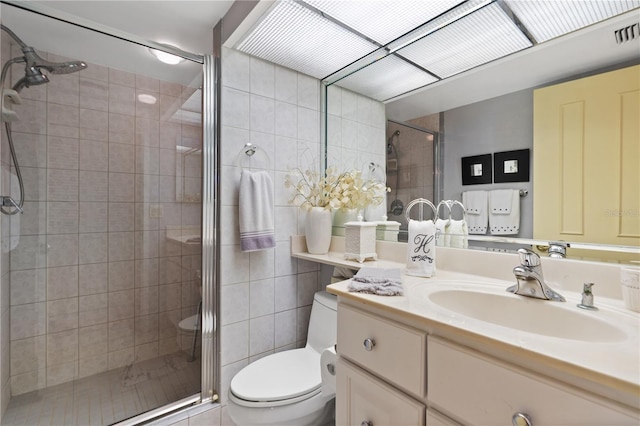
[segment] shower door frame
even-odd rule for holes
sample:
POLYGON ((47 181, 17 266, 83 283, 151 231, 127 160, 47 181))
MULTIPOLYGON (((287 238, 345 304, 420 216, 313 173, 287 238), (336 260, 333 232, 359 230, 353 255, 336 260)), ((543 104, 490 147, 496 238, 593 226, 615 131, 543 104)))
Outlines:
MULTIPOLYGON (((136 425, 198 403, 218 401, 219 377, 219 361, 218 357, 219 339, 217 328, 219 266, 219 197, 220 93, 220 49, 214 46, 214 55, 201 55, 153 42, 129 33, 41 5, 22 1, 11 1, 1 0, 0 2, 17 8, 141 46, 162 51, 203 65, 202 104, 202 229, 202 245, 201 249, 202 263, 202 314, 201 387, 200 394, 178 400, 115 424, 122 425, 136 425)), ((214 45, 219 46, 221 28, 220 21, 212 30, 214 45)))

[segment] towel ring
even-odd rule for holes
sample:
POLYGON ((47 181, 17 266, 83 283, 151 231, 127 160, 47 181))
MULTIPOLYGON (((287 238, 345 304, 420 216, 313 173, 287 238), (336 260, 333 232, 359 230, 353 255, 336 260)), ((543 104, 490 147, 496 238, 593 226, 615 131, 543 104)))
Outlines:
POLYGON ((457 200, 453 200, 449 206, 450 218, 451 219, 452 212, 453 206, 458 205, 459 205, 462 210, 462 221, 463 219, 466 223, 466 211, 464 206, 461 202, 457 200))
POLYGON ((237 166, 241 166, 242 160, 247 157, 251 158, 257 153, 262 153, 266 160, 267 170, 271 169, 270 159, 266 151, 258 146, 249 142, 244 145, 244 146, 238 154, 236 161, 237 166), (243 153, 246 157, 242 157, 243 153))
POLYGON ((451 219, 451 204, 452 204, 451 200, 444 200, 440 201, 436 208, 436 218, 440 220, 439 211, 440 213, 440 208, 443 204, 448 209, 449 213, 448 217, 446 220, 450 221, 451 219))
POLYGON ((405 216, 408 223, 411 219, 410 216, 410 212, 411 208, 418 204, 419 210, 420 220, 424 220, 424 216, 423 205, 426 204, 432 208, 434 220, 437 218, 437 211, 435 205, 430 201, 426 199, 422 198, 418 198, 413 200, 406 206, 405 216))

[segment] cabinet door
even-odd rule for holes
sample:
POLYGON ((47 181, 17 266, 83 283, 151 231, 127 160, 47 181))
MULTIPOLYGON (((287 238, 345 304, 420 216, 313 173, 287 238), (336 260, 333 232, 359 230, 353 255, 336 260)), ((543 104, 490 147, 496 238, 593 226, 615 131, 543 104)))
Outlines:
POLYGON ((438 338, 428 337, 428 384, 430 408, 435 408, 462 423, 472 425, 506 425, 511 424, 513 416, 518 413, 529 415, 533 425, 617 425, 639 425, 640 415, 632 410, 627 410, 587 393, 551 380, 529 374, 502 362, 438 338))
POLYGON ((640 66, 635 66, 534 90, 533 174, 534 182, 534 238, 622 245, 640 245, 640 222, 637 215, 640 210, 640 98, 640 66))
POLYGON ((398 390, 382 382, 358 367, 339 357, 337 364, 336 413, 336 426, 412 426, 425 425, 425 407, 421 404, 398 390))
POLYGON ((426 415, 426 426, 461 426, 460 424, 447 417, 431 408, 428 408, 426 415))
POLYGON ((338 324, 349 324, 338 328, 337 337, 337 348, 340 355, 345 357, 399 387, 413 394, 419 398, 424 396, 426 383, 426 333, 404 325, 375 316, 340 303, 338 311, 338 324))

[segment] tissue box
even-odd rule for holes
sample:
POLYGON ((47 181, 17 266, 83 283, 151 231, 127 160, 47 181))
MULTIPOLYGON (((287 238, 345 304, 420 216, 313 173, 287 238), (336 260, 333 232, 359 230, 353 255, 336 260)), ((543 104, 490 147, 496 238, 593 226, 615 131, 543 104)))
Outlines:
POLYGON ((621 285, 624 303, 626 308, 640 313, 640 268, 625 267, 621 267, 621 285))
POLYGON ((355 222, 349 222, 345 223, 345 250, 344 259, 354 259, 361 263, 368 259, 377 260, 376 245, 376 222, 366 222, 359 221, 355 222))

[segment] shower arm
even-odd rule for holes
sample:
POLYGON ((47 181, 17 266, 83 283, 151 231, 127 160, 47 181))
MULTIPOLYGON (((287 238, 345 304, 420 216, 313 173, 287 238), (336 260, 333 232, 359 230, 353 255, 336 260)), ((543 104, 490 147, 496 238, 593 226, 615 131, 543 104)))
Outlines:
POLYGON ((21 48, 25 48, 28 47, 14 32, 7 27, 1 24, 0 25, 0 29, 5 31, 6 32, 19 44, 21 48))

